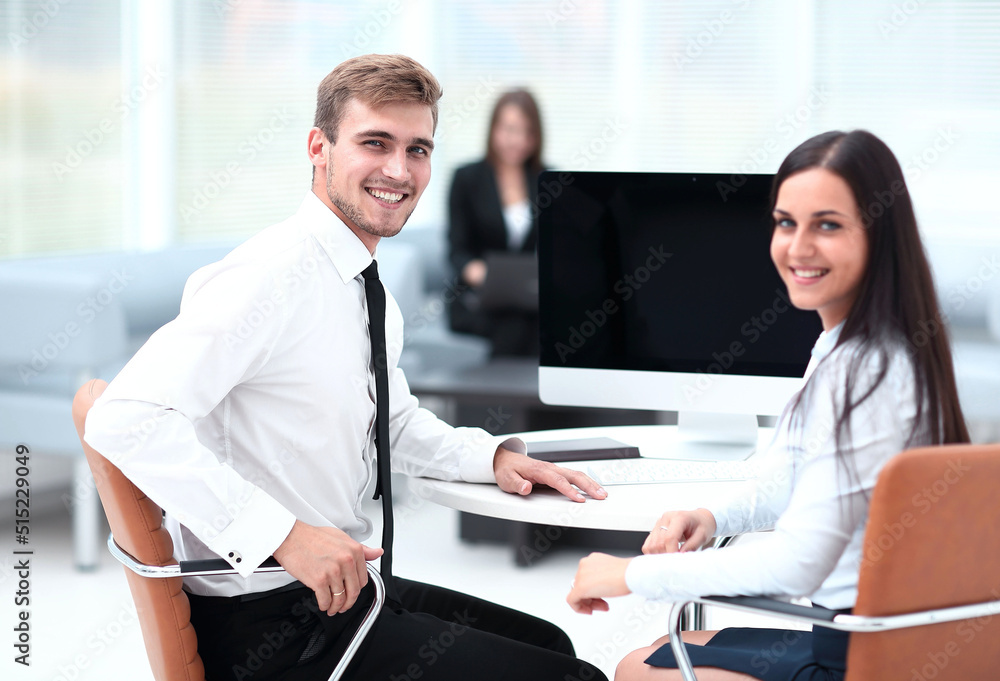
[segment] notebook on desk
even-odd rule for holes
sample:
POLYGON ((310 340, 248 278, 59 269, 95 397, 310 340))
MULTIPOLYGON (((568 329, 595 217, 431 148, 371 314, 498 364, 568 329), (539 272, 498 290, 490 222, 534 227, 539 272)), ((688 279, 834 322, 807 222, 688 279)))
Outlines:
POLYGON ((556 462, 638 458, 640 454, 638 448, 607 437, 588 438, 553 441, 533 442, 528 444, 528 456, 542 461, 556 462))

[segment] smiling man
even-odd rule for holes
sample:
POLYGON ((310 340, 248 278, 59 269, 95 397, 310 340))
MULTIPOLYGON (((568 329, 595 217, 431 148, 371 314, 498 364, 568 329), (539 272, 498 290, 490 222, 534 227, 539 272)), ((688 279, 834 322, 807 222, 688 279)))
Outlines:
MULTIPOLYGON (((179 316, 154 334, 107 389, 88 415, 85 438, 163 509, 178 559, 225 557, 240 574, 231 577, 185 578, 201 655, 210 679, 326 679, 372 600, 365 563, 382 555, 384 549, 365 545, 373 525, 360 506, 379 459, 401 473, 475 482, 495 482, 510 493, 528 494, 536 483, 549 485, 576 502, 607 495, 587 476, 526 457, 522 441, 498 439, 477 428, 452 428, 418 405, 397 365, 404 335, 402 316, 390 293, 370 304, 379 240, 399 233, 429 182, 440 85, 426 69, 407 57, 367 55, 340 64, 319 86, 315 126, 309 131, 307 151, 314 168, 312 186, 295 215, 258 233, 221 261, 197 271, 186 284, 179 316), (288 573, 251 574, 271 554, 288 573), (385 350, 375 340, 384 306, 385 350), (391 446, 391 458, 375 441, 380 429, 391 446)), ((389 601, 348 672, 356 679, 603 679, 602 673, 574 658, 570 639, 553 624, 464 595, 394 577, 383 559, 389 601)), ((379 474, 377 488, 392 496, 379 474)))

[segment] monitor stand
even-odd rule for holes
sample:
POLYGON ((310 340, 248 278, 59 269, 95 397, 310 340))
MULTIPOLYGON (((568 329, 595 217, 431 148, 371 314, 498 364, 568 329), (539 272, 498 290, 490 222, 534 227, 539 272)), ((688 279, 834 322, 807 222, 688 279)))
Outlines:
POLYGON ((756 415, 742 414, 727 414, 681 411, 678 415, 678 428, 668 436, 669 441, 663 443, 662 454, 656 458, 663 458, 700 461, 735 461, 747 459, 756 449, 758 438, 758 424, 756 415))

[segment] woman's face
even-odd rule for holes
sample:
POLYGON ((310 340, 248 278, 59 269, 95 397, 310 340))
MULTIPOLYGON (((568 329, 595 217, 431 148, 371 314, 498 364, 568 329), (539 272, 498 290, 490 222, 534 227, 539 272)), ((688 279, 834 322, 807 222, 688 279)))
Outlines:
POLYGON ((500 109, 496 124, 492 132, 492 146, 501 164, 508 165, 523 165, 535 150, 537 146, 537 140, 529 118, 519 107, 513 104, 506 104, 500 109))
POLYGON ((792 303, 798 308, 818 311, 825 331, 832 329, 846 317, 856 299, 867 267, 868 255, 867 237, 856 202, 848 185, 841 177, 824 168, 813 168, 788 176, 779 188, 773 216, 775 227, 772 235, 771 258, 787 286, 792 303))

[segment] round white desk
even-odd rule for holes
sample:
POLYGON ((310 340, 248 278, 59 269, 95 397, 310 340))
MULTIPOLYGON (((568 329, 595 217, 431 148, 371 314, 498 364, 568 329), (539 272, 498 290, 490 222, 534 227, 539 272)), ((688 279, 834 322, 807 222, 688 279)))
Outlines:
MULTIPOLYGON (((663 512, 674 509, 692 509, 726 499, 741 483, 737 481, 693 482, 617 485, 607 485, 608 497, 603 500, 588 499, 584 502, 575 502, 547 487, 535 488, 527 497, 506 493, 494 484, 479 484, 412 477, 408 483, 412 492, 431 501, 460 511, 514 521, 564 527, 610 530, 650 532, 663 512)), ((669 458, 671 444, 676 436, 676 426, 616 426, 531 432, 518 435, 528 444, 529 453, 533 442, 599 437, 607 437, 638 447, 642 456, 669 458)), ((704 613, 700 604, 689 608, 683 624, 684 629, 703 629, 704 613)), ((757 453, 763 450, 773 436, 773 428, 759 428, 757 453)), ((585 471, 589 461, 576 461, 559 464, 566 467, 585 471)))
MULTIPOLYGON (((509 520, 567 527, 612 530, 650 531, 662 513, 668 510, 696 508, 728 497, 741 484, 733 481, 619 485, 607 485, 608 497, 604 500, 589 499, 582 503, 573 501, 546 487, 536 488, 526 497, 506 493, 494 484, 478 484, 421 478, 409 480, 410 490, 433 502, 465 512, 509 520)), ((616 426, 531 432, 518 435, 526 441, 530 452, 532 442, 598 437, 607 437, 638 447, 643 456, 669 458, 671 440, 676 434, 676 426, 616 426)), ((759 435, 758 452, 769 442, 773 429, 762 428, 759 435)), ((588 461, 560 463, 565 467, 586 471, 588 461)))

